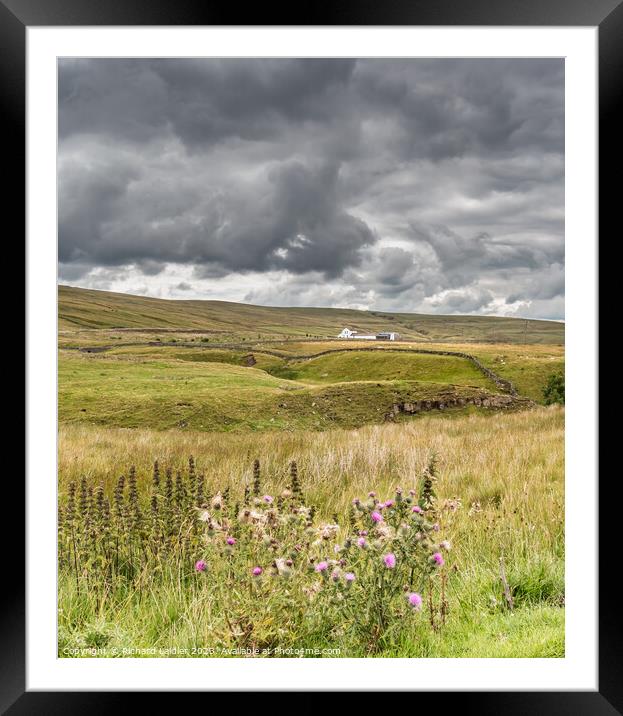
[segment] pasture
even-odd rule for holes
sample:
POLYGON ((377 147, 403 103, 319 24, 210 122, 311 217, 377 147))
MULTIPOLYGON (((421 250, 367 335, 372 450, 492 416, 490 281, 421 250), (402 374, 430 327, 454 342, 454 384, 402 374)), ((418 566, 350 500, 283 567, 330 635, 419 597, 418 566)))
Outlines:
POLYGON ((564 369, 564 325, 482 317, 426 317, 318 309, 271 309, 214 302, 165 301, 59 287, 59 656, 76 655, 71 649, 179 647, 192 657, 201 646, 340 649, 340 656, 479 657, 558 657, 564 655, 564 408, 539 406, 547 376, 564 369), (431 462, 435 464, 434 495, 420 522, 403 508, 387 507, 380 527, 369 522, 372 511, 412 489, 409 506, 421 503, 431 462), (361 352, 362 342, 331 339, 345 325, 381 331, 389 324, 406 338, 361 352), (518 395, 510 395, 467 358, 418 351, 465 352, 515 386, 518 395), (259 536, 246 525, 238 509, 246 504, 275 522, 259 536), (223 500, 223 517, 213 529, 196 522, 201 503, 212 513, 214 500, 223 500), (351 548, 362 532, 369 532, 370 552, 353 553, 351 548), (405 603, 402 589, 405 578, 424 600, 405 603), (292 462, 297 465, 302 495, 292 498, 292 462), (391 408, 406 404, 428 406, 412 416, 391 408), (388 550, 398 558, 396 571, 382 571, 388 550), (502 393, 510 400, 503 408, 483 407, 502 393), (261 489, 254 497, 255 461, 261 466, 261 489), (353 498, 368 501, 362 512, 353 515, 353 498), (438 570, 430 560, 434 549, 444 553, 438 570), (319 567, 325 559, 337 577, 329 579, 319 567), (275 507, 261 503, 263 494, 275 497, 275 507), (311 536, 331 532, 327 545, 311 536), (256 565, 263 569, 259 581, 249 570, 256 565), (332 550, 345 550, 342 566, 332 550), (154 483, 155 460, 162 476, 154 483), (345 581, 350 568, 357 582, 345 581))

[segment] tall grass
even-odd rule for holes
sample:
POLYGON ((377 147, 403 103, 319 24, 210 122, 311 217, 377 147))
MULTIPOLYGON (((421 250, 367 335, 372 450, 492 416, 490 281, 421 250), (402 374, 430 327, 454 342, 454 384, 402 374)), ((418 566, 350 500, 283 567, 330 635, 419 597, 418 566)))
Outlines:
MULTIPOLYGON (((205 655, 216 643, 233 647, 244 642, 251 625, 258 644, 340 649, 342 657, 370 654, 365 639, 357 638, 352 630, 325 629, 326 622, 304 618, 306 608, 263 610, 266 600, 259 592, 232 621, 211 592, 193 571, 194 560, 202 555, 193 547, 174 560, 160 560, 161 575, 153 581, 154 560, 142 554, 140 543, 123 550, 124 561, 106 563, 106 570, 117 569, 123 580, 108 571, 109 588, 88 589, 88 579, 103 579, 96 565, 76 567, 67 510, 83 530, 79 517, 100 514, 109 500, 110 519, 153 524, 153 507, 146 496, 157 493, 157 512, 226 492, 232 506, 265 491, 277 496, 300 481, 307 502, 316 507, 318 525, 337 519, 344 535, 352 528, 352 497, 364 497, 371 488, 386 497, 392 496, 397 486, 421 485, 432 454, 436 455, 435 514, 442 536, 452 544, 443 585, 437 580, 426 593, 419 619, 400 619, 379 638, 376 653, 388 656, 561 656, 563 652, 564 559, 563 506, 564 409, 556 408, 510 414, 474 415, 454 419, 426 416, 407 424, 364 427, 356 431, 236 435, 115 429, 62 425, 59 434, 59 487, 63 500, 61 567, 59 578, 59 654, 83 647, 179 649, 174 655, 205 655), (254 490, 254 462, 261 464, 261 488, 254 490), (123 493, 122 517, 115 517, 115 495, 123 493), (500 578, 500 560, 504 566, 506 586, 500 578), (512 610, 505 596, 505 586, 512 597, 512 610), (281 624, 275 614, 289 614, 281 624), (296 460, 296 474, 289 464, 296 460)), ((179 532, 166 543, 169 553, 183 548, 179 532)), ((113 551, 115 542, 109 537, 105 544, 113 551)), ((100 528, 89 523, 91 533, 100 528)))

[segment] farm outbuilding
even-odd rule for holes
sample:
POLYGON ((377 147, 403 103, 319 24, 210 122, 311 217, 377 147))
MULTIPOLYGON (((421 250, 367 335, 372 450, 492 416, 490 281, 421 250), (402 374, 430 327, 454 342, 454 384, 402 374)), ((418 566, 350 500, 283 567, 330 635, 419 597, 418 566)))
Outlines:
POLYGON ((400 336, 401 335, 395 332, 381 332, 376 335, 376 339, 379 340, 388 340, 392 341, 397 340, 400 336))
POLYGON ((400 336, 400 334, 393 332, 380 332, 377 334, 361 334, 354 330, 345 327, 337 337, 340 338, 364 340, 388 340, 392 341, 397 340, 400 336))

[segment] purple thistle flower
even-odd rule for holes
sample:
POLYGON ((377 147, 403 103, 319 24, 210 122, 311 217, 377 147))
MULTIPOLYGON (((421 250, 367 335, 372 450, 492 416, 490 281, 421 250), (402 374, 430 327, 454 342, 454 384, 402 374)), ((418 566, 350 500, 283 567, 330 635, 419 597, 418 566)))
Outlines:
POLYGON ((412 511, 413 513, 422 514, 423 512, 422 508, 420 506, 416 505, 412 507, 412 511))
POLYGON ((394 500, 390 499, 385 502, 384 505, 385 508, 390 508, 394 506, 395 502, 394 500))
POLYGON ((445 540, 441 542, 440 543, 440 547, 446 551, 449 551, 451 548, 451 544, 449 541, 445 540))
POLYGON ((372 498, 376 497, 376 492, 372 491, 371 490, 368 494, 368 496, 372 498))
POLYGON ((377 523, 383 521, 383 518, 379 511, 373 511, 371 514, 371 518, 373 522, 377 523))
POLYGON ((435 552, 432 556, 433 561, 439 566, 443 566, 445 562, 444 558, 440 552, 435 552))
POLYGON ((324 561, 320 561, 315 567, 315 571, 321 573, 325 572, 328 568, 328 562, 324 561))
POLYGON ((440 529, 440 527, 438 523, 435 523, 432 527, 433 531, 438 532, 440 529))
POLYGON ((263 573, 263 569, 261 567, 257 566, 253 568, 252 571, 253 576, 259 576, 263 573))
POLYGON ((196 571, 201 572, 205 571, 207 567, 207 563, 203 560, 198 560, 195 565, 195 567, 196 571))
POLYGON ((357 545, 362 548, 366 546, 366 541, 364 537, 359 537, 357 540, 357 545))
POLYGON ((235 545, 236 543, 236 539, 230 536, 228 536, 226 540, 226 543, 231 546, 235 545))
POLYGON ((422 603, 422 597, 417 593, 414 592, 407 594, 407 598, 410 605, 416 610, 421 609, 422 603))
POLYGON ((332 580, 335 582, 339 581, 340 576, 340 572, 338 570, 334 570, 331 575, 332 580))
POLYGON ((262 499, 267 503, 270 504, 273 502, 273 497, 269 495, 264 495, 262 499))
POLYGON ((352 583, 354 580, 355 582, 355 574, 351 572, 347 572, 349 573, 345 573, 344 578, 347 583, 352 583))
POLYGON ((396 558, 394 554, 393 553, 389 553, 383 556, 383 561, 386 567, 392 569, 395 567, 396 563, 396 558))

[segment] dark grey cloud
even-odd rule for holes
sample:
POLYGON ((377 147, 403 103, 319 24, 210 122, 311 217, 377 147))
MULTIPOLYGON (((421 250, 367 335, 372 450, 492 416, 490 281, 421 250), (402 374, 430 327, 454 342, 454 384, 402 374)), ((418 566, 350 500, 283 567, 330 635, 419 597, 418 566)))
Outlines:
POLYGON ((179 293, 278 304, 286 302, 444 312, 499 312, 562 317, 564 299, 564 62, 550 59, 429 60, 64 59, 59 62, 59 277, 69 283, 173 296, 179 293))

